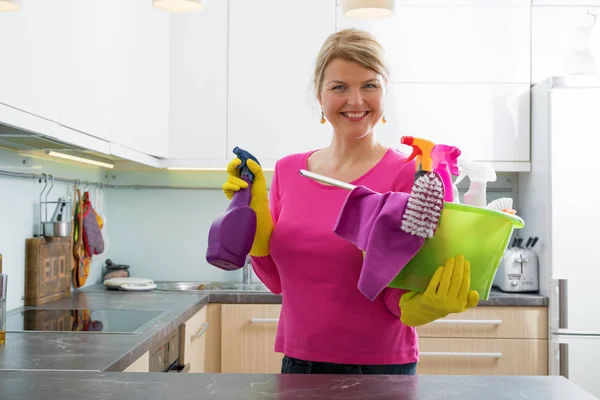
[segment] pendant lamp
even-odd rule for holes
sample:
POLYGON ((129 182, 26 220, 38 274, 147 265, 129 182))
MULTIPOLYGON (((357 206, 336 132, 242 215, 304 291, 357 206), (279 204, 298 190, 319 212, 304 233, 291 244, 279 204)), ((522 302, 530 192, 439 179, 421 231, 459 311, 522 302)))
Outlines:
POLYGON ((354 19, 366 19, 368 20, 385 18, 393 16, 395 14, 396 0, 341 0, 342 11, 344 16, 354 19))
POLYGON ((19 0, 0 0, 0 12, 14 12, 19 11, 21 7, 20 6, 21 1, 19 0))
POLYGON ((169 12, 178 13, 198 12, 203 10, 206 6, 207 0, 153 0, 153 5, 158 9, 169 12))

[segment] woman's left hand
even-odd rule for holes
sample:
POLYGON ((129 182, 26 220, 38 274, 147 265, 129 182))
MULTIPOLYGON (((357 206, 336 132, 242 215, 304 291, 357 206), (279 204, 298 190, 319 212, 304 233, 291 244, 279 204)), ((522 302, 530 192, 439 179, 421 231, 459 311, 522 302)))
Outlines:
POLYGON ((470 290, 470 262, 460 255, 455 258, 449 258, 444 266, 438 268, 430 281, 428 287, 425 292, 409 292, 403 295, 400 300, 401 320, 406 326, 420 326, 446 316, 451 313, 460 313, 477 305, 479 300, 479 296, 476 290, 470 290))

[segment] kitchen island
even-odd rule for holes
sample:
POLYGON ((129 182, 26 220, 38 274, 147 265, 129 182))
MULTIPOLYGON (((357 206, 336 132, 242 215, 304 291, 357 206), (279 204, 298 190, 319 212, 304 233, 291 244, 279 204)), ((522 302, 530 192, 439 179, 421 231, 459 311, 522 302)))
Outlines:
POLYGON ((0 392, 3 398, 35 400, 81 400, 86 399, 139 400, 156 399, 199 400, 203 399, 226 400, 278 399, 293 400, 299 399, 330 400, 336 399, 419 400, 453 399, 462 400, 512 400, 517 399, 540 400, 562 400, 566 399, 591 400, 596 399, 563 377, 441 376, 404 376, 292 375, 206 374, 66 372, 40 371, 19 372, 15 371, 0 371, 0 392))

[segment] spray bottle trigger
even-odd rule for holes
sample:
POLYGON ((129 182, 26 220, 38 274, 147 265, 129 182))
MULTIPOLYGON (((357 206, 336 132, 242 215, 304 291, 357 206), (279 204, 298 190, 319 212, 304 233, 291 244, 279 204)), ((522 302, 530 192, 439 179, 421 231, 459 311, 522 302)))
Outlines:
POLYGON ((242 161, 238 167, 240 170, 240 178, 246 179, 250 182, 254 182, 254 174, 250 170, 247 165, 247 159, 251 159, 260 165, 259 161, 249 152, 240 148, 237 146, 233 149, 233 153, 242 161))

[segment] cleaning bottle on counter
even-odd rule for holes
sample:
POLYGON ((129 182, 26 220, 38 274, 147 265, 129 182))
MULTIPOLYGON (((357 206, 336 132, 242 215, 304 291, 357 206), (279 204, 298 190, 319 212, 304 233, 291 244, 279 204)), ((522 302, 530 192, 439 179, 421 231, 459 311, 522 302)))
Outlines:
POLYGON ((436 144, 431 152, 433 170, 439 174, 442 180, 444 187, 444 201, 449 202, 453 202, 458 196, 457 188, 453 186, 450 174, 457 176, 461 173, 458 167, 458 158, 461 154, 460 149, 454 146, 440 144, 436 144))
POLYGON ((455 182, 455 186, 466 176, 468 176, 470 180, 470 185, 468 190, 464 196, 464 203, 470 205, 481 207, 487 207, 487 183, 496 181, 497 177, 495 171, 488 165, 465 159, 460 159, 458 163, 461 173, 455 182))
POLYGON ((415 138, 411 136, 401 136, 401 143, 412 147, 412 153, 406 160, 406 162, 410 161, 416 158, 416 170, 414 180, 415 181, 420 177, 428 172, 433 170, 433 164, 431 156, 431 153, 435 145, 434 143, 428 140, 420 138, 415 138))

